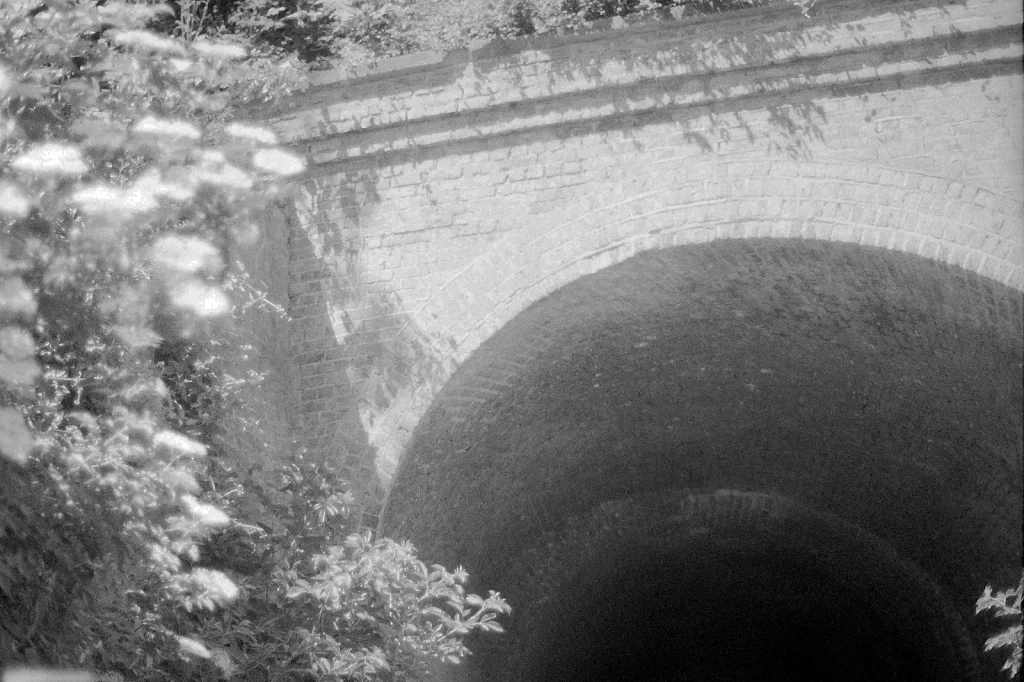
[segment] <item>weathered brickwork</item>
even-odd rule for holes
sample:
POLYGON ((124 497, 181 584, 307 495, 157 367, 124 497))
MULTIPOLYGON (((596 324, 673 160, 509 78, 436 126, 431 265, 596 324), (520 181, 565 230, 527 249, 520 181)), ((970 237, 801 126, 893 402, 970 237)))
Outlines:
POLYGON ((1020 4, 1014 0, 975 0, 940 6, 912 3, 876 5, 841 0, 817 6, 809 19, 790 6, 746 11, 711 19, 649 21, 581 35, 486 46, 466 53, 406 58, 354 76, 329 74, 283 109, 266 113, 284 140, 309 153, 311 169, 302 179, 288 246, 289 342, 293 376, 285 401, 297 441, 370 482, 371 506, 387 488, 417 423, 448 376, 483 342, 528 305, 573 280, 650 249, 739 237, 795 237, 879 246, 945 262, 1024 290, 1024 89, 1021 76, 1020 4))

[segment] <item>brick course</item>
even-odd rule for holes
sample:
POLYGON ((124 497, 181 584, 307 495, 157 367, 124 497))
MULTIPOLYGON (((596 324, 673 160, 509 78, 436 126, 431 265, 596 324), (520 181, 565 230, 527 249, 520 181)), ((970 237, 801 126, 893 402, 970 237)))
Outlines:
POLYGON ((586 34, 490 44, 468 52, 405 58, 353 75, 329 73, 283 108, 262 112, 286 141, 309 154, 311 169, 299 180, 295 227, 289 237, 288 300, 294 380, 285 401, 298 441, 311 451, 348 463, 353 477, 367 480, 371 510, 386 491, 416 424, 448 377, 487 338, 530 304, 569 282, 648 250, 729 238, 792 237, 879 246, 949 263, 1024 290, 1024 89, 1021 77, 1021 7, 1011 0, 975 0, 938 7, 920 3, 873 5, 842 0, 819 6, 808 19, 787 5, 696 20, 664 18, 586 34))

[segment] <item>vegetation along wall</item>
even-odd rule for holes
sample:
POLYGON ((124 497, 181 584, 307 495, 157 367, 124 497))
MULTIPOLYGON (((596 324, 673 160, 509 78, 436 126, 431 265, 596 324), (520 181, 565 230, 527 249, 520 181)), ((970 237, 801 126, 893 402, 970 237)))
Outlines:
POLYGON ((466 565, 477 586, 502 590, 514 608, 507 635, 479 645, 474 664, 456 673, 470 679, 749 679, 802 671, 821 679, 995 679, 975 654, 985 634, 972 613, 985 583, 1014 584, 1021 563, 1024 114, 1020 3, 1015 0, 880 3, 833 0, 808 11, 784 4, 692 20, 623 21, 581 34, 482 45, 464 53, 402 57, 356 73, 328 73, 281 109, 263 112, 284 139, 311 159, 294 207, 275 219, 289 231, 272 258, 278 282, 287 277, 288 323, 273 401, 306 451, 342 466, 363 488, 367 516, 393 537, 412 539, 427 559, 466 565))

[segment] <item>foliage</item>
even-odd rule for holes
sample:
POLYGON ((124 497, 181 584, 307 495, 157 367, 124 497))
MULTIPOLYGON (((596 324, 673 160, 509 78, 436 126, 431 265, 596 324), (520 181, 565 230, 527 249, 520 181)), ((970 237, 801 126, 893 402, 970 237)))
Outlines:
POLYGON ((1017 587, 993 594, 991 586, 987 586, 976 604, 976 615, 989 610, 995 618, 1009 618, 1015 621, 997 634, 989 638, 985 644, 985 651, 1004 648, 1011 649, 1001 669, 1007 671, 1011 678, 1016 677, 1022 668, 1022 646, 1024 638, 1024 629, 1022 629, 1022 597, 1024 597, 1024 571, 1022 571, 1021 581, 1017 587))
POLYGON ((176 632, 188 632, 189 661, 155 660, 133 633, 145 620, 125 621, 126 601, 137 601, 139 596, 124 597, 125 584, 139 590, 138 574, 123 574, 76 616, 76 627, 86 634, 86 649, 96 669, 115 671, 132 680, 201 680, 225 677, 249 680, 402 680, 424 678, 429 658, 458 662, 468 652, 461 640, 471 631, 501 631, 495 618, 509 609, 496 593, 485 599, 464 592, 465 572, 426 566, 415 557, 413 547, 386 539, 374 542, 366 535, 351 533, 346 520, 352 500, 343 482, 327 468, 295 458, 270 472, 236 472, 228 462, 218 461, 207 487, 216 489, 217 504, 236 520, 206 542, 192 572, 228 575, 239 590, 237 597, 216 612, 207 608, 217 602, 216 583, 194 597, 185 610, 165 608, 157 620, 176 632))
MULTIPOLYGON (((198 555, 198 543, 228 518, 195 497, 207 447, 169 428, 162 415, 167 390, 151 360, 152 347, 162 338, 197 337, 213 329, 228 307, 220 285, 225 254, 247 225, 254 187, 271 197, 285 157, 298 169, 301 162, 277 148, 267 132, 224 121, 231 105, 281 90, 281 84, 257 78, 242 46, 196 40, 190 47, 141 28, 163 10, 160 6, 114 2, 7 0, 0 8, 0 284, 0 299, 2 454, 0 610, 4 613, 0 643, 3 659, 58 663, 72 634, 67 616, 106 566, 131 566, 146 594, 134 607, 145 621, 156 602, 191 603, 221 577, 187 570, 177 557, 198 555)), ((177 648, 175 637, 149 620, 136 633, 160 646, 177 648)), ((215 594, 213 601, 226 601, 230 588, 215 594)))
MULTIPOLYGON (((303 171, 302 161, 278 147, 272 132, 228 120, 239 105, 283 92, 301 80, 293 64, 256 58, 239 39, 212 41, 205 34, 207 4, 184 5, 169 36, 146 29, 168 15, 164 6, 111 0, 5 0, 0 7, 0 664, 80 665, 138 679, 208 679, 220 661, 197 636, 223 643, 249 641, 251 680, 267 676, 271 662, 325 680, 349 668, 354 678, 396 679, 416 672, 415 654, 460 656, 459 637, 473 629, 494 629, 493 616, 508 609, 498 598, 479 601, 439 566, 425 573, 406 545, 307 533, 303 544, 293 546, 289 528, 309 522, 294 473, 291 492, 251 478, 223 478, 208 455, 212 423, 231 388, 217 368, 233 303, 225 289, 246 290, 246 282, 230 279, 226 267, 235 244, 251 238, 258 203, 279 196, 281 176, 303 171), (232 534, 245 538, 262 552, 250 573, 209 563, 232 534), (274 499, 260 518, 267 528, 231 520, 238 499, 258 498, 261 490, 274 499), (369 571, 354 577, 350 611, 323 597, 347 569, 369 571), (343 619, 348 612, 361 614, 358 632, 343 619), (233 603, 231 612, 210 612, 233 603)), ((316 509, 321 525, 340 513, 348 500, 337 481, 316 509)))
POLYGON ((465 573, 460 569, 452 573, 439 566, 428 567, 417 559, 410 545, 351 532, 347 519, 352 500, 343 481, 329 469, 298 457, 271 472, 237 472, 222 466, 215 476, 222 503, 239 522, 215 537, 204 554, 203 563, 232 575, 242 589, 239 600, 216 614, 190 613, 189 627, 207 644, 216 667, 241 679, 395 680, 422 679, 429 659, 459 660, 468 653, 461 640, 471 631, 501 631, 495 618, 509 609, 497 594, 484 599, 464 592, 465 573))
POLYGON ((764 4, 762 0, 533 0, 500 0, 494 7, 491 28, 493 34, 504 37, 512 37, 537 33, 575 31, 586 27, 592 22, 608 18, 649 15, 655 12, 673 10, 676 16, 695 16, 732 10, 764 4))
POLYGON ((245 0, 238 4, 225 23, 233 31, 245 36, 255 44, 268 47, 278 54, 294 54, 303 62, 327 66, 330 60, 346 52, 341 24, 335 13, 320 0, 245 0))
MULTIPOLYGON (((642 15, 671 10, 678 16, 704 15, 763 4, 765 0, 344 0, 221 0, 211 7, 210 0, 180 0, 176 24, 165 28, 186 36, 198 32, 213 35, 236 34, 277 55, 293 55, 319 69, 427 50, 446 51, 467 47, 474 39, 511 38, 539 33, 577 31, 600 19, 642 15)), ((791 0, 806 14, 815 0, 791 0)))

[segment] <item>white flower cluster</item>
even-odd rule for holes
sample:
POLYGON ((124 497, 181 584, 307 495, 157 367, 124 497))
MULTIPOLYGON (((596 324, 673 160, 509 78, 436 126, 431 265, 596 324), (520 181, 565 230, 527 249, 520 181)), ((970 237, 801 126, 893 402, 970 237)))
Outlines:
POLYGON ((230 517, 215 506, 201 502, 191 495, 182 495, 181 500, 182 504, 186 511, 197 520, 207 526, 212 527, 223 527, 229 525, 231 521, 230 517))
POLYGON ((202 136, 199 129, 189 123, 182 121, 163 119, 151 116, 147 116, 136 123, 133 128, 133 132, 142 135, 153 135, 169 137, 182 137, 197 140, 202 136))
POLYGON ((230 300, 218 286, 209 285, 197 280, 189 280, 175 285, 170 293, 171 303, 176 307, 188 310, 200 318, 208 319, 224 316, 232 310, 230 300))
POLYGON ((152 193, 137 187, 119 188, 106 185, 95 184, 84 187, 73 194, 72 199, 84 213, 91 215, 132 215, 152 210, 158 207, 158 203, 152 193))
POLYGON ((0 183, 0 215, 4 215, 10 218, 18 219, 26 217, 31 207, 29 199, 14 185, 7 183, 0 183))
POLYGON ((114 43, 124 46, 128 46, 137 49, 178 56, 185 56, 185 49, 181 44, 173 39, 167 38, 146 30, 117 31, 112 37, 114 43))
POLYGON ((173 234, 161 237, 153 244, 150 250, 152 260, 157 267, 171 275, 191 275, 199 273, 218 274, 223 267, 223 260, 219 250, 207 240, 191 235, 181 235, 173 234))
POLYGON ((244 47, 234 44, 221 42, 219 43, 210 41, 203 39, 194 41, 192 48, 201 55, 209 59, 222 60, 230 60, 243 59, 249 55, 247 51, 244 47))
POLYGON ((305 170, 305 164, 301 158, 279 149, 262 149, 254 153, 252 162, 254 166, 263 170, 284 176, 297 175, 305 170))
POLYGON ((153 439, 153 446, 158 454, 170 457, 182 457, 191 458, 202 457, 206 455, 207 449, 203 444, 170 430, 165 430, 156 434, 153 439))
POLYGON ((263 128, 239 123, 231 123, 225 128, 225 132, 229 135, 237 138, 250 140, 264 144, 277 145, 277 140, 276 135, 272 132, 263 128))
POLYGON ((11 163, 11 167, 15 170, 36 175, 65 176, 77 176, 86 172, 88 168, 79 149, 71 146, 57 143, 42 143, 32 147, 15 158, 11 163))

